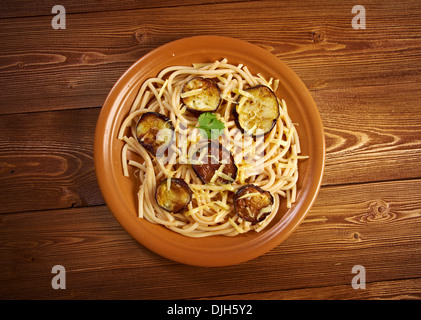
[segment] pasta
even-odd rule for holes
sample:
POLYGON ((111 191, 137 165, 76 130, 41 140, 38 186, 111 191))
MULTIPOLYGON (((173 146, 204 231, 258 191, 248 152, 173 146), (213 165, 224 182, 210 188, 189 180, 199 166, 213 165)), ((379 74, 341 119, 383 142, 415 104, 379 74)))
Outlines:
POLYGON ((233 108, 241 103, 241 98, 248 95, 245 89, 258 86, 266 86, 275 92, 279 83, 276 79, 266 79, 260 74, 252 75, 246 66, 229 64, 226 58, 209 63, 197 63, 190 66, 173 66, 165 68, 155 77, 148 79, 141 84, 128 115, 124 120, 117 137, 124 142, 121 159, 123 175, 130 177, 130 166, 140 185, 137 193, 138 207, 138 216, 152 223, 162 225, 173 231, 189 237, 203 237, 215 235, 233 236, 251 231, 259 232, 265 228, 277 214, 281 201, 286 201, 287 207, 291 207, 297 196, 298 160, 302 159, 298 134, 293 123, 288 114, 286 102, 277 98, 279 103, 279 115, 272 130, 264 136, 252 136, 239 129, 233 116, 233 108), (237 169, 235 180, 228 183, 215 183, 216 176, 227 178, 220 166, 210 183, 203 183, 192 167, 193 157, 199 146, 208 143, 198 127, 198 116, 188 110, 183 102, 182 97, 198 95, 199 90, 182 93, 183 86, 190 80, 198 77, 212 79, 220 89, 221 104, 214 114, 218 120, 224 124, 221 134, 216 140, 232 154, 237 169), (137 139, 136 126, 141 116, 149 112, 154 112, 165 116, 171 121, 175 134, 172 142, 162 156, 152 155, 137 139), (234 193, 244 186, 252 184, 268 192, 273 196, 273 202, 263 221, 255 223, 246 220, 235 213, 234 202, 234 193), (168 212, 157 203, 155 194, 158 184, 165 179, 183 179, 191 189, 191 200, 182 212, 168 212), (128 157, 129 153, 135 154, 137 157, 128 157))

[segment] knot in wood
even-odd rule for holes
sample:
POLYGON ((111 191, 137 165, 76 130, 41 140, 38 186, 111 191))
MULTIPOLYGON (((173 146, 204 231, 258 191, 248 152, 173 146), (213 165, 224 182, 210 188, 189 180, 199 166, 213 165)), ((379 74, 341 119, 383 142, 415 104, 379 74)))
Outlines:
POLYGON ((73 207, 78 207, 83 205, 84 203, 81 197, 75 192, 69 188, 63 187, 65 188, 61 188, 61 200, 64 205, 65 206, 75 208, 73 207))
POLYGON ((145 42, 147 37, 146 30, 143 28, 139 29, 137 29, 133 34, 133 38, 134 38, 136 42, 140 44, 145 42))
POLYGON ((371 222, 378 221, 383 221, 392 219, 393 214, 391 213, 390 208, 390 204, 384 201, 384 200, 379 199, 375 201, 370 203, 368 211, 366 218, 366 220, 371 222))
POLYGON ((312 41, 317 44, 318 43, 320 43, 324 41, 325 36, 323 32, 319 30, 315 30, 317 31, 312 32, 312 41))

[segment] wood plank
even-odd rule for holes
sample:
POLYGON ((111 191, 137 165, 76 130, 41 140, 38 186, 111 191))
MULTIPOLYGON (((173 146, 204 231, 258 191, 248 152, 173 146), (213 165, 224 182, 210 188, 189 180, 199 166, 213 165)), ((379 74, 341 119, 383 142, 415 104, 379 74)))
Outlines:
POLYGON ((322 116, 327 147, 326 154, 326 169, 323 183, 327 185, 342 183, 351 183, 369 181, 380 181, 421 177, 421 107, 417 101, 421 98, 418 87, 401 84, 391 84, 386 86, 376 86, 345 89, 325 90, 313 92, 314 98, 322 116))
POLYGON ((93 160, 93 146, 95 127, 100 109, 96 108, 87 109, 71 110, 57 112, 47 112, 0 116, 0 201, 1 205, 0 212, 8 212, 72 207, 86 205, 95 205, 104 203, 96 181, 93 160))
MULTIPOLYGON (((215 297, 214 299, 221 300, 421 300, 421 278, 414 279, 376 282, 366 284, 366 289, 349 290, 349 285, 345 285, 322 287, 279 291, 263 292, 246 294, 215 297)), ((212 300, 212 298, 205 298, 208 300, 212 300)))
MULTIPOLYGON (((69 207, 104 204, 95 176, 93 160, 93 143, 95 127, 100 108, 80 109, 8 115, 0 116, 0 201, 2 205, 0 212, 13 212, 65 208, 69 207)), ((382 95, 377 87, 363 87, 352 90, 322 90, 317 92, 315 99, 319 105, 326 135, 327 148, 326 167, 323 181, 323 185, 406 179, 421 177, 421 108, 417 101, 421 98, 419 90, 405 85, 389 85, 387 89, 388 95, 382 95), (389 103, 392 95, 397 104, 389 103)))
POLYGON ((216 5, 185 6, 166 8, 156 8, 122 11, 84 13, 67 15, 67 30, 52 30, 49 16, 6 19, 0 19, 0 39, 3 45, 0 49, 0 114, 47 110, 101 106, 113 85, 129 66, 146 53, 160 45, 179 38, 207 34, 224 35, 243 39, 265 48, 287 63, 302 79, 310 90, 343 89, 374 85, 403 84, 415 88, 419 86, 421 41, 419 37, 421 30, 420 17, 421 13, 419 1, 410 1, 404 4, 375 1, 366 6, 369 13, 366 30, 354 30, 351 26, 352 15, 351 8, 332 0, 321 3, 317 1, 287 3, 276 1, 263 1, 240 3, 223 3, 216 5), (233 18, 233 13, 240 11, 244 13, 233 18))
POLYGON ((396 281, 407 280, 408 286, 389 287, 389 297, 410 297, 419 295, 419 280, 411 281, 421 277, 419 266, 421 262, 419 251, 421 243, 421 179, 415 180, 323 187, 315 204, 310 213, 290 238, 263 256, 236 266, 212 268, 203 268, 181 265, 157 256, 140 245, 121 228, 105 206, 0 215, 0 297, 11 299, 108 299, 172 299, 218 297, 255 292, 279 291, 274 295, 286 296, 285 290, 296 290, 297 297, 306 295, 306 290, 330 287, 339 289, 343 298, 357 296, 351 285, 353 265, 363 265, 366 269, 368 297, 385 296, 386 281, 396 281), (51 268, 58 263, 66 268, 66 290, 53 290, 50 285, 52 277, 51 268))
MULTIPOLYGON (((68 0, 64 0, 59 2, 65 9, 67 14, 82 13, 122 10, 142 9, 149 8, 188 6, 206 4, 215 4, 227 2, 242 2, 248 0, 179 0, 175 1, 157 0, 147 0, 137 1, 133 0, 119 1, 113 0, 109 1, 93 0, 86 0, 82 2, 68 0)), ((0 18, 39 16, 54 16, 51 12, 54 5, 51 1, 39 0, 35 2, 31 2, 22 0, 2 0, 2 9, 0 12, 0 18)))

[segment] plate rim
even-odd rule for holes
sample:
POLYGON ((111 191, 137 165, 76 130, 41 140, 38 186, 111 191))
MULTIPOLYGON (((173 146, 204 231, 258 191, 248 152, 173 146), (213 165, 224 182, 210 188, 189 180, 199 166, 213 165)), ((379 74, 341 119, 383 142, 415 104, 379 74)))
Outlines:
POLYGON ((95 171, 99 187, 106 203, 115 218, 125 230, 142 245, 157 254, 174 261, 190 265, 201 266, 224 266, 238 264, 256 258, 272 249, 289 237, 303 221, 318 195, 321 185, 324 171, 326 150, 323 124, 317 107, 310 93, 305 85, 295 72, 281 60, 270 52, 254 44, 240 39, 223 36, 205 35, 178 39, 159 46, 145 54, 128 68, 120 77, 109 92, 100 112, 95 130, 94 145, 94 159, 95 171), (139 235, 137 223, 130 225, 118 211, 118 206, 110 193, 109 189, 104 186, 114 179, 107 170, 104 165, 107 159, 104 151, 108 146, 106 142, 111 139, 112 118, 110 120, 110 112, 114 106, 110 101, 121 99, 124 92, 121 88, 131 87, 123 81, 144 62, 165 51, 168 57, 174 56, 169 49, 184 44, 192 43, 213 43, 215 47, 221 44, 246 47, 254 50, 265 57, 271 57, 271 61, 277 61, 276 65, 281 66, 304 92, 300 97, 304 97, 312 106, 312 112, 318 126, 317 132, 320 145, 319 165, 316 174, 316 179, 313 183, 315 190, 307 200, 305 208, 298 211, 300 215, 294 215, 290 217, 293 222, 289 224, 288 231, 281 234, 273 232, 266 234, 265 243, 261 245, 257 251, 245 254, 231 255, 229 259, 218 259, 218 252, 211 252, 203 255, 189 256, 179 248, 173 251, 162 249, 173 245, 166 243, 157 245, 148 240, 148 236, 154 236, 149 232, 143 229, 143 234, 139 235))

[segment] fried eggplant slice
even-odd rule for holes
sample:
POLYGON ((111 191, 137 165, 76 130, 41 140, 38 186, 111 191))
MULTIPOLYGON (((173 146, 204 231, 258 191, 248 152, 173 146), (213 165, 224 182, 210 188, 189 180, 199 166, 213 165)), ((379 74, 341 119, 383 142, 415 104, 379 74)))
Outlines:
POLYGON ((272 212, 272 208, 274 201, 273 197, 270 192, 264 190, 257 186, 251 184, 242 187, 237 191, 234 197, 234 209, 236 214, 240 217, 245 220, 253 223, 253 224, 261 222, 272 212))
POLYGON ((169 182, 167 177, 161 181, 158 185, 156 191, 156 195, 155 195, 157 203, 161 208, 169 212, 173 213, 177 213, 183 210, 190 202, 192 198, 192 192, 190 188, 187 183, 183 180, 179 178, 171 178, 169 182))
POLYGON ((233 114, 237 127, 247 134, 250 134, 255 137, 267 134, 273 129, 280 114, 278 99, 273 91, 268 87, 263 85, 259 85, 251 88, 245 89, 245 95, 241 95, 237 102, 239 103, 233 108, 233 114))
POLYGON ((235 165, 233 156, 226 148, 214 142, 210 142, 203 148, 198 151, 193 158, 192 166, 197 176, 201 179, 203 183, 207 184, 211 183, 216 184, 228 184, 234 182, 237 176, 237 166, 235 165))
POLYGON ((137 138, 141 145, 146 149, 152 154, 156 156, 163 153, 168 147, 172 142, 174 138, 174 128, 169 118, 168 118, 161 114, 153 112, 149 112, 143 114, 139 120, 136 127, 136 132, 137 138))
POLYGON ((221 102, 221 92, 216 82, 209 78, 197 77, 190 80, 183 86, 181 94, 182 101, 188 110, 195 114, 199 114, 205 112, 215 112, 218 108, 221 102))

